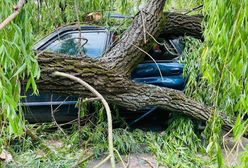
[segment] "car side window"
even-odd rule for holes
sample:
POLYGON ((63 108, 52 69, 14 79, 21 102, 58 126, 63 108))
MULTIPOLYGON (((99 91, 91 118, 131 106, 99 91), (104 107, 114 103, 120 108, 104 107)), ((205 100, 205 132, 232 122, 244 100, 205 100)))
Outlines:
POLYGON ((100 57, 103 53, 105 49, 107 41, 107 33, 102 31, 96 32, 82 31, 80 36, 78 31, 74 32, 71 32, 58 36, 58 38, 47 46, 45 49, 47 51, 59 53, 66 54, 74 56, 78 56, 82 54, 82 53, 90 57, 95 58, 100 57))

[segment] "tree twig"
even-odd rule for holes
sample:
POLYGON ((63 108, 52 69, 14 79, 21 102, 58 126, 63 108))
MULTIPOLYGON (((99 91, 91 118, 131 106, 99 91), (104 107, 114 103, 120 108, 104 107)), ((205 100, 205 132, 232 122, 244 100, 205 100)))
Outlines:
POLYGON ((141 48, 134 44, 132 44, 132 45, 144 53, 148 56, 150 57, 157 67, 158 70, 161 78, 162 80, 163 81, 164 81, 162 72, 156 60, 147 52, 141 48))
POLYGON ((79 166, 83 163, 89 159, 94 155, 92 154, 89 155, 85 158, 79 161, 74 165, 73 164, 72 168, 75 168, 79 166))
POLYGON ((105 158, 95 166, 94 167, 94 168, 98 168, 102 165, 107 161, 112 158, 111 157, 109 154, 106 158, 105 158))
POLYGON ((127 166, 124 162, 122 158, 117 149, 114 148, 114 150, 119 158, 122 164, 123 168, 127 168, 127 166))
POLYGON ((166 45, 165 41, 162 43, 158 42, 155 37, 151 35, 148 31, 145 32, 158 44, 164 46, 167 51, 172 55, 175 56, 179 56, 179 54, 171 52, 170 50, 166 45))
MULTIPOLYGON (((66 135, 66 133, 64 131, 57 122, 55 118, 54 113, 57 111, 53 110, 53 107, 52 102, 50 106, 51 110, 51 115, 52 119, 57 127, 58 127, 63 134, 66 135)), ((51 103, 52 101, 53 95, 51 95, 51 103)))
POLYGON ((198 6, 193 8, 190 10, 184 13, 186 15, 196 10, 202 9, 203 8, 203 4, 202 4, 198 6))
POLYGON ((140 158, 143 160, 152 168, 155 168, 151 162, 147 159, 145 158, 140 158))
POLYGON ((107 102, 101 94, 90 85, 86 82, 79 78, 69 74, 57 71, 53 73, 53 75, 58 76, 65 77, 70 79, 76 81, 91 91, 96 97, 100 99, 104 106, 107 114, 108 126, 108 135, 109 153, 109 158, 108 157, 103 160, 104 162, 109 159, 110 158, 112 168, 115 168, 115 163, 114 152, 113 143, 112 126, 112 118, 110 108, 107 102))
POLYGON ((0 24, 0 30, 2 29, 12 21, 20 12, 24 5, 26 1, 24 0, 19 0, 17 4, 14 9, 15 11, 9 16, 1 23, 0 24))
POLYGON ((80 133, 81 125, 81 117, 80 119, 81 114, 82 100, 80 97, 78 100, 78 114, 77 118, 78 116, 77 120, 78 126, 78 130, 80 133))

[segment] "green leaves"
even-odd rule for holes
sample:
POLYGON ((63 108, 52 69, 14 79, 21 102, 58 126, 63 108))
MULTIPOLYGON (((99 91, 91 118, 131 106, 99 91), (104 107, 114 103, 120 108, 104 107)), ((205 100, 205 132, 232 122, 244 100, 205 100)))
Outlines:
MULTIPOLYGON (((32 49, 35 40, 34 33, 37 38, 42 37, 49 32, 62 25, 74 22, 77 20, 75 13, 74 0, 65 1, 65 0, 60 1, 50 1, 42 2, 40 7, 32 1, 26 3, 24 7, 16 18, 0 32, 0 90, 1 88, 0 97, 0 119, 5 121, 0 123, 0 127, 5 128, 4 134, 14 134, 19 136, 22 135, 24 126, 23 125, 21 112, 18 108, 18 104, 20 101, 20 93, 22 80, 26 79, 27 83, 24 87, 26 92, 31 87, 33 91, 37 93, 37 89, 35 80, 39 78, 40 74, 38 63, 32 49)), ((80 17, 80 21, 82 21, 86 13, 99 11, 101 12, 117 10, 116 12, 124 11, 128 11, 128 14, 133 14, 134 10, 133 6, 137 6, 140 2, 135 3, 126 0, 116 1, 95 0, 93 1, 88 0, 86 1, 77 1, 80 17)), ((0 4, 2 10, 0 12, 0 21, 4 20, 7 17, 13 12, 12 10, 16 1, 1 1, 0 4)))
POLYGON ((218 121, 219 111, 227 114, 231 118, 238 116, 234 125, 233 132, 235 140, 238 141, 248 128, 248 122, 243 120, 243 116, 248 114, 248 96, 247 82, 248 74, 247 70, 248 60, 248 42, 247 38, 248 34, 248 1, 244 0, 232 1, 220 0, 204 0, 204 6, 203 13, 205 17, 204 28, 204 42, 200 48, 192 53, 198 53, 199 58, 189 55, 189 58, 185 58, 192 64, 187 64, 187 69, 192 69, 187 90, 188 94, 201 101, 216 108, 212 118, 209 122, 208 126, 209 144, 208 152, 218 165, 222 167, 221 154, 219 149, 220 143, 220 130, 221 122, 218 121), (201 80, 196 83, 193 82, 197 73, 203 76, 201 80), (193 69, 192 62, 198 63, 200 72, 193 69))
MULTIPOLYGON (((0 136, 6 135, 10 135, 14 134, 18 136, 23 134, 24 123, 22 117, 21 109, 18 108, 18 104, 20 100, 21 80, 27 79, 32 81, 32 89, 36 90, 35 80, 39 75, 39 70, 37 61, 34 57, 32 49, 34 39, 32 32, 32 26, 29 19, 31 16, 26 6, 25 6, 18 16, 8 25, 4 29, 0 31, 0 44, 1 42, 0 51, 0 87, 1 91, 0 96, 0 107, 1 123, 0 127, 5 128, 0 136)), ((8 16, 14 11, 12 11, 13 1, 1 1, 0 4, 3 10, 0 16, 0 20, 2 20, 8 16)))
POLYGON ((195 133, 194 124, 191 119, 182 116, 174 115, 168 123, 169 125, 165 132, 158 135, 156 137, 152 136, 148 137, 146 141, 148 141, 148 148, 154 153, 157 158, 159 164, 164 165, 171 167, 186 167, 184 168, 193 167, 199 167, 206 166, 207 162, 201 158, 201 152, 203 149, 199 136, 195 133))

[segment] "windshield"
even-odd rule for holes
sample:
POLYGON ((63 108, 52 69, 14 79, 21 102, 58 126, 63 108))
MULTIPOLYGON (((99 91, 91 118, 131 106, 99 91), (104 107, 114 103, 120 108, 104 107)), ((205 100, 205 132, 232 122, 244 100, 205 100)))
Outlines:
POLYGON ((100 57, 103 53, 105 49, 107 38, 107 33, 105 32, 88 32, 82 31, 80 37, 79 32, 72 32, 58 36, 58 38, 46 47, 45 50, 48 51, 60 53, 77 56, 83 54, 93 58, 100 57))

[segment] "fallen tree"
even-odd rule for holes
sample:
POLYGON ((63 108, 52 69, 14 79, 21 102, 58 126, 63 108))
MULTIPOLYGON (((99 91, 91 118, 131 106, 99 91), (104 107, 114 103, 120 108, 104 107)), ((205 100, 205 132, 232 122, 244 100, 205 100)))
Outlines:
MULTIPOLYGON (((166 36, 166 33, 178 35, 191 35, 198 38, 202 38, 201 27, 201 17, 191 16, 187 16, 179 14, 164 15, 162 12, 165 0, 150 0, 146 7, 135 16, 133 23, 129 28, 122 36, 119 41, 112 46, 102 58, 98 60, 84 57, 70 57, 66 55, 44 52, 38 54, 38 60, 41 70, 41 78, 37 82, 39 90, 44 91, 51 91, 55 93, 78 96, 90 96, 90 93, 83 87, 77 83, 62 77, 56 77, 52 74, 56 71, 64 72, 75 76, 85 81, 91 85, 97 90, 110 102, 132 110, 137 110, 145 106, 155 106, 173 112, 182 113, 200 120, 206 121, 210 118, 214 111, 212 107, 207 107, 203 104, 186 97, 182 92, 167 88, 149 85, 133 83, 130 78, 131 73, 138 63, 142 62, 145 56, 144 52, 150 49, 149 43, 153 40, 148 34, 157 37, 162 31, 166 36)), ((234 123, 223 113, 220 114, 223 121, 223 129, 230 130, 234 123)))
POLYGON ((164 27, 163 25, 163 30, 161 34, 161 36, 167 37, 168 36, 186 36, 184 35, 195 37, 195 38, 203 40, 203 35, 202 22, 203 16, 199 15, 195 15, 191 16, 178 13, 165 12, 165 17, 166 21, 164 27))

